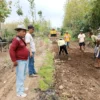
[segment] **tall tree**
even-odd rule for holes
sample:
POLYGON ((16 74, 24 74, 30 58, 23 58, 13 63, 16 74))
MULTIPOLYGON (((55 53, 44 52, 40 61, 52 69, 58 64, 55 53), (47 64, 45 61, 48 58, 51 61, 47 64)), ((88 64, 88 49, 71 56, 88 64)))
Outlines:
POLYGON ((38 14, 41 20, 42 17, 42 11, 38 11, 38 14))
POLYGON ((88 19, 89 19, 89 23, 93 29, 98 29, 96 28, 100 27, 100 0, 93 0, 92 5, 93 6, 89 15, 90 15, 88 19))
POLYGON ((7 18, 11 11, 11 2, 12 4, 11 0, 7 5, 7 2, 4 0, 0 0, 0 31, 1 29, 1 22, 4 22, 6 18, 7 18))
POLYGON ((32 21, 34 24, 34 6, 35 8, 34 0, 28 0, 30 7, 30 12, 32 17, 32 21))
POLYGON ((63 24, 63 28, 70 27, 70 28, 75 30, 75 29, 79 30, 80 28, 84 28, 83 27, 86 22, 86 21, 85 17, 89 14, 88 13, 90 10, 90 0, 69 0, 69 2, 66 2, 65 7, 65 12, 63 24))
POLYGON ((30 23, 30 21, 28 17, 25 17, 24 22, 25 26, 27 27, 30 23))
POLYGON ((16 4, 17 11, 15 12, 19 15, 17 16, 23 16, 22 6, 21 8, 20 3, 20 1, 18 0, 16 4))

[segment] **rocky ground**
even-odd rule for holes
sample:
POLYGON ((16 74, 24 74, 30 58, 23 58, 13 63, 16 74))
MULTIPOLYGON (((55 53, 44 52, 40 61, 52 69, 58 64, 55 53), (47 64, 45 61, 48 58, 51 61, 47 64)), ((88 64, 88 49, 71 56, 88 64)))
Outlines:
MULTIPOLYGON (((59 50, 55 49, 55 55, 56 53, 55 60, 55 78, 55 82, 56 94, 58 94, 60 98, 60 100, 100 100, 100 69, 98 69, 94 68, 93 50, 93 49, 87 47, 84 53, 79 51, 79 48, 77 43, 71 43, 71 48, 67 51, 69 51, 69 54, 72 60, 70 61, 68 61, 66 55, 62 55, 59 59, 58 52, 58 51, 59 50)), ((58 48, 56 44, 53 45, 55 46, 53 47, 58 48)))
MULTIPOLYGON (((27 92, 28 96, 22 100, 100 100, 100 69, 97 69, 94 67, 93 50, 92 48, 86 48, 85 52, 80 52, 79 49, 78 44, 72 42, 70 48, 69 50, 68 48, 69 56, 71 57, 71 61, 68 61, 67 58, 65 54, 62 54, 59 58, 58 53, 58 51, 59 49, 56 43, 50 44, 49 49, 51 49, 51 53, 52 51, 54 55, 54 63, 55 67, 54 80, 55 80, 53 89, 49 89, 48 91, 40 93, 37 93, 40 91, 35 91, 38 87, 38 81, 40 77, 38 76, 39 77, 29 78, 28 76, 25 82, 26 85, 24 85, 30 89, 27 92), (45 99, 48 98, 48 95, 52 95, 51 99, 45 99), (41 97, 40 95, 41 93, 41 97)), ((3 53, 0 53, 0 100, 21 100, 21 98, 19 98, 16 96, 15 87, 16 78, 15 69, 13 73, 11 69, 12 65, 12 64, 7 51, 3 53)), ((37 43, 37 52, 35 56, 36 61, 35 62, 36 70, 38 71, 39 69, 43 64, 45 56, 45 51, 47 50, 48 46, 42 41, 41 41, 37 43)))

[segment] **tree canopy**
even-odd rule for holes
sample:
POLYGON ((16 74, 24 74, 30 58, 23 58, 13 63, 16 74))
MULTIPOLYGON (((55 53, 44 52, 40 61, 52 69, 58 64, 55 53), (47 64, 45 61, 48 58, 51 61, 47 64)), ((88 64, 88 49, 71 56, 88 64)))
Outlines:
POLYGON ((66 29, 70 28, 70 29, 74 31, 72 32, 76 32, 80 30, 81 29, 85 30, 85 32, 90 31, 90 28, 94 29, 94 30, 98 28, 100 25, 100 20, 99 22, 100 18, 100 0, 69 0, 69 2, 66 2, 65 6, 65 10, 64 13, 65 11, 63 23, 63 28, 66 29))
POLYGON ((7 2, 4 0, 0 0, 0 22, 4 22, 6 17, 8 17, 8 15, 9 15, 11 11, 10 9, 11 5, 10 7, 11 3, 11 0, 8 5, 7 2))

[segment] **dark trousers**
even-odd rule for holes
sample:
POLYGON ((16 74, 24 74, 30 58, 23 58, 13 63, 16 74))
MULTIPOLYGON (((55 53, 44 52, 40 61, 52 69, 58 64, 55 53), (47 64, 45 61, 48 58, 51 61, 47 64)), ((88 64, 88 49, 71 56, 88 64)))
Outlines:
POLYGON ((68 55, 68 51, 67 50, 66 45, 62 45, 64 46, 60 46, 59 56, 60 54, 61 56, 61 52, 65 51, 66 55, 68 55))
POLYGON ((29 75, 36 74, 34 63, 34 52, 32 57, 29 56, 29 66, 28 64, 29 70, 29 75))

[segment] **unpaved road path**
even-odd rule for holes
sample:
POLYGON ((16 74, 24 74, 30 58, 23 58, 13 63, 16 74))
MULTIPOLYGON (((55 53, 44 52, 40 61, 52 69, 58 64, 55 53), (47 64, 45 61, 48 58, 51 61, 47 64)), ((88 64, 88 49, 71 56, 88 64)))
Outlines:
MULTIPOLYGON (((56 93, 59 95, 60 99, 61 100, 100 100, 100 69, 98 69, 94 68, 94 61, 92 57, 93 57, 93 49, 89 48, 86 48, 86 52, 84 53, 80 52, 79 49, 78 44, 74 43, 71 43, 71 49, 68 50, 71 58, 73 59, 70 61, 68 61, 66 56, 64 55, 61 56, 59 60, 58 53, 58 49, 57 44, 53 44, 51 48, 55 55, 55 84, 56 93)), ((37 92, 33 90, 36 88, 38 88, 38 83, 39 77, 29 78, 28 76, 25 82, 26 84, 25 86, 29 88, 30 89, 26 92, 28 95, 26 98, 22 99, 17 97, 16 94, 15 89, 16 76, 15 71, 13 72, 11 72, 11 63, 9 62, 10 60, 7 52, 0 55, 0 100, 38 100, 37 97, 38 97, 38 93, 35 93, 37 92)), ((37 45, 38 49, 37 53, 35 57, 36 61, 35 62, 36 70, 38 71, 41 66, 42 66, 44 58, 45 58, 45 51, 47 48, 47 47, 43 42, 41 43, 37 43, 41 45, 37 45)))
POLYGON ((80 52, 79 49, 78 44, 74 43, 71 43, 71 49, 69 49, 69 53, 72 60, 70 61, 67 60, 67 57, 62 55, 59 60, 58 53, 58 48, 56 44, 53 45, 54 49, 55 54, 56 52, 55 61, 55 65, 56 69, 55 76, 55 86, 57 94, 62 98, 59 100, 100 100, 100 69, 98 69, 94 68, 94 61, 92 57, 93 57, 93 49, 87 48, 86 49, 85 53, 80 52))
MULTIPOLYGON (((38 88, 38 84, 39 76, 38 77, 30 78, 27 76, 25 83, 25 86, 29 88, 29 90, 25 92, 29 95, 25 98, 23 98, 23 99, 16 96, 16 74, 15 69, 13 73, 11 70, 11 60, 10 60, 8 52, 6 53, 0 53, 0 100, 37 100, 38 96, 38 92, 37 94, 36 91, 34 89, 38 88)), ((45 55, 45 53, 47 46, 43 41, 39 41, 42 43, 38 43, 37 46, 37 52, 35 56, 35 64, 37 72, 38 72, 39 69, 42 65, 44 61, 45 55), (43 50, 45 51, 42 51, 43 50)))

